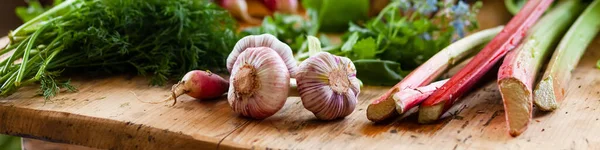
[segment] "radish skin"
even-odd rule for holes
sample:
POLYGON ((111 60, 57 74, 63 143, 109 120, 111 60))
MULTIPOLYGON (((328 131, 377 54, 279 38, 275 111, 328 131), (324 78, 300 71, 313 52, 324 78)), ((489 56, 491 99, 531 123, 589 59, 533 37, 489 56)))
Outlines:
POLYGON ((205 99, 212 99, 217 98, 221 96, 227 92, 229 87, 229 82, 223 78, 217 75, 212 73, 209 71, 194 70, 185 74, 181 81, 174 85, 171 90, 172 94, 172 98, 174 101, 173 105, 175 105, 177 101, 177 97, 178 97, 184 94, 188 95, 194 98, 202 100, 205 99))
POLYGON ((422 103, 419 112, 419 123, 430 123, 439 119, 456 101, 463 94, 472 87, 510 50, 514 48, 521 40, 530 26, 534 24, 554 0, 530 0, 516 16, 511 19, 511 20, 501 32, 462 69, 455 75, 443 86, 422 103))
MULTIPOLYGON (((393 94, 405 89, 412 89, 427 85, 441 75, 451 66, 461 61, 472 53, 476 51, 475 47, 483 44, 489 41, 502 30, 503 26, 499 26, 494 28, 483 30, 466 37, 450 45, 442 50, 432 57, 426 62, 413 71, 391 89, 381 96, 373 101, 367 108, 367 118, 374 122, 378 122, 383 121, 398 115, 396 111, 396 105, 393 99, 393 94)), ((429 95, 425 96, 429 98, 429 95)))
POLYGON ((272 11, 274 11, 286 13, 296 13, 298 8, 298 0, 263 0, 263 3, 272 11))
POLYGON ((253 24, 260 24, 261 20, 252 17, 248 12, 248 8, 247 4, 245 0, 218 0, 218 5, 226 9, 234 16, 248 23, 253 24))

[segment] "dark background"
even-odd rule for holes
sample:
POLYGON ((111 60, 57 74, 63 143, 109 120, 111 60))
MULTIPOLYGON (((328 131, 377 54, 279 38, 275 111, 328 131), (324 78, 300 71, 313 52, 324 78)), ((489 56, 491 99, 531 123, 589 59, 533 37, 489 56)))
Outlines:
POLYGON ((16 16, 15 12, 15 8, 18 6, 24 6, 25 4, 24 0, 0 0, 0 35, 7 35, 9 30, 16 28, 18 25, 22 24, 22 21, 16 16))

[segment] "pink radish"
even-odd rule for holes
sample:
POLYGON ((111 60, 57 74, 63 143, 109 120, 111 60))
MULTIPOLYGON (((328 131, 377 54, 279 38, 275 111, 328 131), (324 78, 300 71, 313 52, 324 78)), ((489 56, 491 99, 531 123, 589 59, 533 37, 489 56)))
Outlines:
POLYGON ((194 70, 185 74, 181 81, 174 85, 171 90, 172 93, 172 97, 174 101, 173 105, 175 105, 177 101, 176 98, 184 94, 186 94, 194 98, 199 99, 212 99, 217 98, 221 96, 228 91, 229 87, 229 82, 223 78, 209 71, 194 70))
POLYGON ((244 21, 251 24, 260 24, 262 20, 251 17, 248 12, 248 8, 247 4, 245 0, 217 0, 217 4, 219 5, 230 12, 233 16, 243 20, 244 21))

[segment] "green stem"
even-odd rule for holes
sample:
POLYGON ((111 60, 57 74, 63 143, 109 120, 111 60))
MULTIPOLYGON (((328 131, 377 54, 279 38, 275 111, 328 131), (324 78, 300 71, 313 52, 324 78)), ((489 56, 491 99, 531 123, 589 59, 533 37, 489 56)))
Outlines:
POLYGON ((572 77, 572 71, 576 68, 578 63, 589 45, 600 30, 600 5, 600 1, 596 0, 587 6, 587 7, 584 11, 570 27, 565 35, 563 35, 561 40, 555 50, 542 78, 537 85, 534 92, 534 103, 540 110, 547 111, 552 111, 558 108, 560 103, 565 97, 565 93, 568 89, 570 81, 572 77))
POLYGON ((31 38, 31 36, 24 41, 19 44, 16 49, 14 53, 9 58, 2 62, 3 66, 4 64, 4 69, 3 67, 1 71, 0 69, 0 74, 6 73, 6 69, 9 68, 10 65, 12 65, 15 59, 16 58, 20 57, 21 50, 23 49, 23 46, 25 46, 31 38))
POLYGON ((70 6, 78 0, 67 0, 63 2, 47 11, 41 14, 29 21, 20 26, 16 29, 10 33, 10 37, 14 37, 19 35, 23 35, 21 33, 24 29, 29 27, 34 24, 39 22, 43 19, 60 11, 65 9, 70 6))
MULTIPOLYGON (((43 64, 41 64, 40 68, 36 74, 34 78, 38 81, 41 77, 47 66, 50 62, 57 54, 63 50, 63 46, 61 46, 57 48, 45 59, 43 64)), ((62 39, 63 35, 64 36, 68 34, 61 34, 50 43, 43 51, 44 52, 48 51, 52 49, 59 44, 62 39)))
POLYGON ((14 80, 17 75, 17 72, 14 73, 13 72, 9 78, 8 78, 6 82, 3 83, 2 87, 0 87, 0 89, 3 89, 0 91, 4 92, 5 91, 9 91, 5 88, 8 86, 13 84, 9 84, 14 80))
POLYGON ((5 81, 13 74, 6 73, 8 74, 4 74, 0 79, 0 82, 5 83, 5 81))
POLYGON ((60 48, 57 48, 57 50, 53 51, 44 62, 40 67, 40 68, 36 74, 34 78, 34 79, 38 80, 40 79, 42 74, 46 71, 46 68, 50 62, 58 53, 62 51, 62 47, 58 47, 60 48))
POLYGON ((18 73, 15 80, 15 86, 20 86, 20 82, 21 82, 26 70, 27 66, 27 65, 29 62, 29 57, 30 51, 32 48, 40 33, 50 25, 51 24, 47 24, 43 26, 33 34, 31 38, 28 42, 26 47, 24 51, 23 57, 23 61, 20 66, 18 73))
POLYGON ((508 11, 513 15, 514 15, 519 11, 522 6, 523 2, 522 1, 520 6, 519 5, 518 7, 516 2, 515 4, 515 0, 505 0, 505 5, 508 11))
POLYGON ((320 52, 322 52, 321 45, 319 39, 313 36, 307 36, 308 47, 309 51, 309 56, 313 56, 320 52))

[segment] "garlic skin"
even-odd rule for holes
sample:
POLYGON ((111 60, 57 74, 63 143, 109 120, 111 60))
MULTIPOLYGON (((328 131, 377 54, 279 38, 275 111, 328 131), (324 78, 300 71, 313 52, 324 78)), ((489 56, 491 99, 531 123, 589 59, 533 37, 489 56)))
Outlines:
POLYGON ((263 119, 273 115, 283 107, 287 98, 290 86, 290 75, 288 69, 283 61, 275 51, 266 47, 259 47, 257 48, 248 48, 239 55, 232 68, 231 72, 228 96, 228 101, 234 112, 238 113, 244 116, 256 119, 263 119))
POLYGON ((297 67, 297 63, 294 57, 293 58, 293 53, 290 47, 286 44, 280 41, 274 36, 270 34, 263 34, 261 35, 250 35, 243 38, 238 41, 229 55, 227 59, 227 63, 226 65, 229 72, 231 73, 234 64, 238 58, 241 53, 249 48, 264 47, 270 48, 276 52, 280 58, 284 61, 287 68, 292 77, 294 77, 296 73, 297 67))
POLYGON ((298 88, 304 107, 313 113, 318 119, 325 120, 331 120, 345 117, 351 114, 354 110, 356 106, 358 96, 360 92, 360 82, 356 77, 356 71, 355 67, 350 59, 343 57, 336 56, 326 52, 320 52, 301 63, 298 70, 297 79, 298 88))

